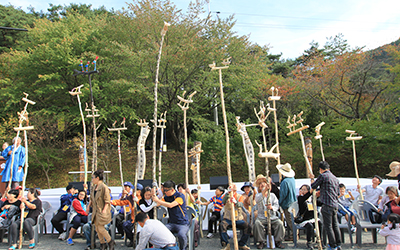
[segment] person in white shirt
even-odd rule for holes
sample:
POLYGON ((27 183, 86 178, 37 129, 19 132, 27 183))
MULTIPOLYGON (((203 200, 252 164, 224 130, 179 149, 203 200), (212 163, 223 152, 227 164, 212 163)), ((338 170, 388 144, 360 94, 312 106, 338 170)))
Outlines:
POLYGON ((176 238, 166 226, 161 222, 157 220, 149 219, 148 215, 144 212, 140 212, 135 216, 135 220, 142 228, 139 234, 139 242, 137 246, 136 245, 136 250, 142 250, 146 249, 155 250, 159 249, 170 250, 179 250, 178 246, 176 243, 176 238), (149 241, 153 246, 153 248, 145 248, 149 241))

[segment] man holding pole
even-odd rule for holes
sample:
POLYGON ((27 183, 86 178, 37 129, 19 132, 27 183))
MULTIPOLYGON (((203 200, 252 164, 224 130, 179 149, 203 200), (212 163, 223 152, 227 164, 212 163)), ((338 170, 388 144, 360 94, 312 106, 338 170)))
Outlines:
POLYGON ((23 167, 25 163, 25 148, 21 145, 21 141, 22 141, 20 137, 15 137, 12 141, 12 145, 8 146, 2 153, 2 155, 6 161, 5 167, 1 174, 2 176, 2 181, 6 186, 10 179, 10 171, 13 170, 12 179, 12 184, 11 189, 16 189, 19 184, 23 179, 24 174, 23 167), (11 166, 12 162, 12 157, 13 151, 15 151, 14 155, 14 159, 13 166, 11 166))
POLYGON ((153 201, 160 205, 168 208, 169 222, 166 226, 171 232, 177 234, 179 245, 180 250, 183 250, 187 248, 187 233, 189 230, 189 222, 187 212, 185 195, 175 190, 175 183, 172 181, 166 181, 163 185, 164 197, 161 201, 154 193, 153 197, 153 201))
POLYGON ((228 188, 228 193, 232 193, 229 195, 225 195, 222 201, 225 206, 225 210, 222 221, 220 224, 221 232, 220 230, 221 240, 221 244, 224 250, 229 250, 230 246, 227 233, 228 227, 232 225, 232 220, 236 221, 236 227, 243 229, 243 233, 240 240, 238 244, 240 249, 249 250, 250 248, 246 245, 248 240, 250 236, 250 231, 249 224, 245 220, 245 215, 243 211, 243 197, 237 193, 237 188, 235 184, 233 184, 228 188), (234 204, 234 218, 231 218, 231 207, 230 203, 234 204))
POLYGON ((339 182, 337 178, 331 173, 330 169, 330 165, 325 161, 321 161, 319 164, 319 170, 320 174, 317 179, 313 182, 314 175, 310 173, 311 183, 312 192, 320 186, 320 201, 323 203, 321 211, 323 218, 323 224, 328 236, 329 243, 330 249, 335 250, 341 250, 341 237, 337 219, 338 207, 338 198, 340 193, 339 186, 339 182))
POLYGON ((283 177, 281 182, 280 189, 280 193, 279 204, 284 212, 286 222, 287 226, 287 236, 286 241, 293 241, 293 232, 292 227, 291 216, 289 211, 289 207, 295 202, 297 201, 296 197, 296 193, 295 178, 294 180, 295 173, 292 169, 290 164, 288 163, 282 165, 278 165, 276 166, 279 172, 283 177))

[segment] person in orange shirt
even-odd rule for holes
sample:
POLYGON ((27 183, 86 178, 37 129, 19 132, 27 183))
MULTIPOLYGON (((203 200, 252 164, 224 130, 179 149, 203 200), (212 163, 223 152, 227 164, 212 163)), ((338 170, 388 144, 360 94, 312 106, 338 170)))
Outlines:
POLYGON ((132 232, 133 231, 134 223, 134 219, 137 212, 137 206, 139 206, 139 201, 141 198, 141 194, 140 194, 143 187, 142 185, 138 183, 137 188, 136 195, 132 194, 128 195, 128 191, 124 189, 122 192, 122 197, 118 200, 113 200, 112 199, 111 204, 115 206, 126 206, 128 205, 131 212, 131 220, 127 219, 123 224, 123 226, 122 226, 127 238, 130 242, 128 243, 128 247, 132 247, 133 245, 133 238, 134 236, 132 232), (136 202, 136 207, 135 205, 136 202))

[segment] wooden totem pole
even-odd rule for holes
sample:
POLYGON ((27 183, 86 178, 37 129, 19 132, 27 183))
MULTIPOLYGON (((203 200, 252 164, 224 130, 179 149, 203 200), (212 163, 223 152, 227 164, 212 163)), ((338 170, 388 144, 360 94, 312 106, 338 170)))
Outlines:
MULTIPOLYGON (((28 112, 26 111, 28 104, 30 104, 34 105, 36 103, 26 98, 29 96, 29 95, 25 93, 25 97, 21 99, 26 102, 24 109, 19 115, 19 127, 13 129, 18 132, 17 133, 21 131, 24 131, 25 151, 25 157, 24 176, 22 186, 22 190, 25 190, 26 184, 26 180, 28 173, 29 166, 28 163, 28 143, 27 130, 33 130, 35 126, 29 126, 28 112), (25 120, 27 126, 23 127, 20 127, 25 120)), ((25 206, 23 206, 21 210, 21 216, 19 244, 19 249, 23 248, 22 247, 23 237, 23 227, 25 210, 25 206)), ((11 165, 11 173, 13 168, 13 162, 11 165)), ((10 178, 10 182, 12 179, 12 174, 11 174, 10 178)), ((14 144, 14 148, 15 150, 15 146, 14 144)), ((18 134, 17 137, 18 139, 18 134)))
POLYGON ((80 99, 80 96, 78 95, 82 94, 81 89, 84 85, 81 85, 73 89, 68 93, 73 96, 77 96, 80 113, 82 121, 83 129, 83 137, 84 145, 83 149, 84 153, 83 157, 84 165, 84 183, 86 186, 87 182, 87 173, 88 169, 87 158, 87 153, 86 134, 86 127, 85 123, 84 116, 80 99))
MULTIPOLYGON (((357 183, 359 187, 360 185, 359 175, 358 173, 357 160, 355 144, 355 141, 363 139, 362 138, 362 136, 353 136, 357 134, 355 131, 351 130, 345 130, 347 131, 345 132, 350 134, 350 136, 345 138, 347 139, 345 140, 352 141, 353 151, 353 156, 355 172, 357 180, 357 183)), ((361 200, 365 199, 364 198, 363 195, 361 191, 361 186, 358 191, 359 191, 361 200)))
MULTIPOLYGON (((268 127, 265 122, 268 117, 273 110, 273 109, 270 108, 269 103, 267 104, 267 108, 265 107, 263 102, 261 100, 260 105, 260 111, 258 112, 254 110, 259 122, 258 121, 258 125, 262 128, 263 139, 263 145, 260 144, 256 141, 256 143, 259 147, 260 151, 258 155, 260 158, 264 158, 265 160, 265 170, 267 182, 268 183, 270 184, 269 177, 269 163, 268 158, 278 159, 276 158, 278 158, 280 154, 272 152, 274 151, 274 149, 278 146, 277 142, 268 152, 265 134, 265 129, 268 127), (265 114, 267 110, 268 110, 268 114, 265 114), (264 149, 263 151, 263 146, 264 144, 264 149)), ((267 208, 267 228, 268 234, 269 246, 272 250, 272 240, 271 219, 270 212, 267 208)), ((270 190, 268 190, 267 195, 267 203, 264 205, 267 206, 270 204, 270 190)))
MULTIPOLYGON (((161 39, 158 56, 156 70, 155 82, 154 91, 154 109, 153 120, 152 120, 154 125, 153 134, 153 146, 152 150, 153 154, 153 163, 152 167, 153 167, 152 175, 153 183, 157 183, 156 172, 157 165, 156 156, 156 150, 157 152, 156 143, 156 139, 158 124, 157 125, 158 119, 157 120, 158 113, 158 95, 159 71, 162 52, 163 42, 164 42, 164 38, 167 32, 170 25, 169 23, 165 22, 162 30, 161 31, 161 39)), ((157 218, 156 213, 156 209, 154 209, 154 218, 157 218)), ((160 143, 161 147, 162 145, 162 140, 160 143)), ((165 123, 164 126, 165 128, 165 123)))
POLYGON ((314 138, 320 141, 320 148, 323 162, 324 160, 325 162, 325 157, 323 151, 322 137, 323 137, 320 133, 321 128, 325 123, 326 122, 321 122, 321 123, 317 125, 315 129, 316 135, 314 138))
MULTIPOLYGON (((180 102, 177 105, 183 110, 184 114, 184 135, 185 145, 184 149, 185 157, 185 181, 186 189, 189 185, 188 168, 188 150, 187 141, 188 143, 187 132, 186 113, 189 108, 189 104, 193 102, 192 98, 197 92, 195 91, 191 94, 188 97, 188 99, 184 99, 184 97, 186 93, 186 91, 184 91, 182 97, 178 96, 176 97, 178 98, 180 102)), ((188 198, 187 196, 186 199, 188 198)))
MULTIPOLYGON (((114 122, 112 126, 112 128, 108 128, 107 127, 108 131, 113 132, 117 131, 118 133, 118 150, 119 162, 120 176, 122 191, 124 190, 124 182, 122 164, 121 148, 120 143, 120 131, 125 130, 127 130, 125 123, 126 121, 124 116, 122 123, 121 121, 121 123, 122 127, 118 128, 115 128, 117 121, 114 122)), ((126 218, 126 210, 124 207, 124 218, 126 218)), ((126 237, 125 231, 124 233, 124 237, 126 237)))
MULTIPOLYGON (((290 124, 286 127, 291 131, 286 135, 289 136, 293 134, 298 133, 299 133, 302 145, 303 150, 303 154, 309 173, 313 174, 313 171, 310 162, 309 162, 305 146, 304 137, 302 133, 302 131, 309 128, 309 125, 303 125, 303 121, 304 121, 301 117, 303 113, 303 111, 301 111, 297 116, 295 115, 293 116, 292 121, 294 123, 290 123, 290 117, 288 117, 288 119, 287 123, 290 124), (299 124, 301 127, 296 129, 296 126, 299 124), (299 118, 299 120, 296 119, 299 118)), ((313 207, 315 223, 315 228, 317 240, 318 248, 320 250, 322 250, 321 238, 319 233, 318 216, 317 206, 316 201, 317 199, 315 189, 313 192, 313 207)))
MULTIPOLYGON (((229 184, 230 188, 233 184, 232 179, 231 169, 230 158, 230 154, 229 133, 227 121, 225 105, 223 88, 222 77, 222 70, 225 69, 229 68, 230 60, 230 58, 226 59, 221 63, 225 66, 220 67, 216 67, 215 61, 214 63, 209 65, 211 69, 211 71, 218 70, 219 72, 219 83, 220 87, 221 103, 223 115, 225 133, 226 141, 226 148, 227 168, 227 172, 229 184)), ((238 250, 238 244, 236 230, 236 223, 234 219, 232 221, 233 240, 234 242, 234 250, 238 250)), ((231 218, 235 218, 234 207, 233 203, 229 203, 231 204, 231 218)), ((230 198, 232 198, 232 193, 230 193, 230 198)))

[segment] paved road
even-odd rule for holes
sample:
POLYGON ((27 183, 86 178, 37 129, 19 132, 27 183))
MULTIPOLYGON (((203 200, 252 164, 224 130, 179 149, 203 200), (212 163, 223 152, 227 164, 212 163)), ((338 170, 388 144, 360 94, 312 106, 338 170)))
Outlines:
MULTIPOLYGON (((85 247, 85 240, 78 235, 74 239, 75 244, 72 246, 67 245, 65 241, 58 240, 56 236, 44 235, 40 240, 40 241, 37 245, 36 249, 51 250, 83 250, 85 247)), ((369 232, 363 232, 363 244, 361 249, 377 249, 381 250, 385 249, 385 239, 378 235, 378 244, 373 244, 372 238, 372 234, 369 232)), ((196 248, 196 250, 221 249, 219 238, 217 235, 215 238, 209 239, 205 238, 201 239, 199 247, 196 248)), ((124 241, 121 239, 116 239, 116 249, 133 249, 124 246, 124 241)), ((305 249, 305 236, 306 235, 302 234, 299 241, 297 249, 305 249)), ((346 242, 342 246, 343 249, 351 249, 349 242, 348 234, 345 234, 345 238, 346 242)), ((288 242, 284 242, 286 249, 293 250, 295 249, 293 243, 288 242)), ((4 239, 4 243, 0 243, 0 249, 7 249, 8 246, 7 239, 4 239)), ((256 246, 253 245, 253 238, 249 240, 251 249, 256 249, 256 246)), ((23 249, 28 249, 28 241, 24 241, 23 249)), ((231 241, 231 249, 233 249, 232 239, 231 241)), ((355 235, 352 236, 355 242, 355 235)), ((358 248, 356 245, 354 248, 358 248)))

